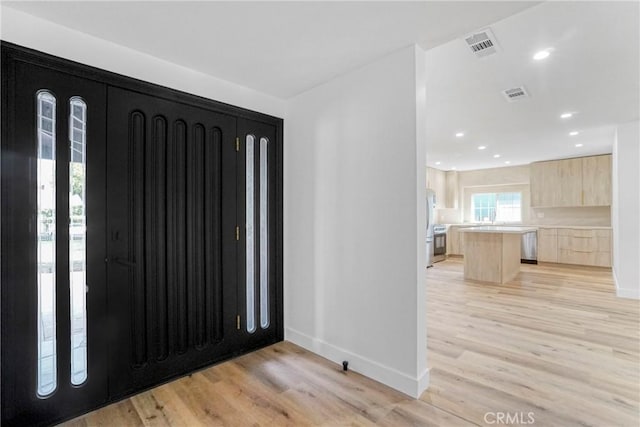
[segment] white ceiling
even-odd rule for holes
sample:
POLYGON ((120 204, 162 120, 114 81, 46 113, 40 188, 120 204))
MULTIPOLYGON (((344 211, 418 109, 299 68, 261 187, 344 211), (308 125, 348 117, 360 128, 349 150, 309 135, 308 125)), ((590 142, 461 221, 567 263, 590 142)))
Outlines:
POLYGON ((428 89, 428 165, 443 169, 467 170, 529 163, 533 161, 610 152, 616 124, 640 118, 639 2, 523 2, 517 1, 423 2, 281 2, 87 1, 83 2, 37 1, 2 1, 4 5, 238 84, 286 99, 414 42, 427 50, 428 89), (499 54, 478 60, 468 49, 461 36, 490 25, 501 47, 499 54), (524 84, 532 98, 516 103, 505 102, 500 90, 524 84), (531 58, 535 51, 549 46, 555 49, 549 58, 538 63, 531 58), (560 120, 559 114, 567 110, 577 113, 572 119, 560 120), (578 137, 568 137, 570 130, 580 130, 578 137), (465 131, 465 138, 454 138, 457 131, 465 131), (482 144, 487 150, 476 150, 482 144))
POLYGON ((129 2, 109 1, 61 2, 57 1, 31 2, 4 1, 2 6, 8 6, 39 17, 235 83, 286 99, 403 47, 417 42, 426 49, 530 7, 539 2, 395 2, 181 2, 129 2))
POLYGON ((636 120, 640 117, 640 2, 546 2, 490 26, 501 47, 501 52, 478 60, 460 38, 427 51, 428 135, 427 164, 436 168, 465 170, 504 166, 507 160, 513 165, 545 160, 611 152, 616 124, 636 120), (524 84, 531 98, 508 104, 500 91, 524 84), (555 49, 547 59, 538 62, 532 59, 534 52, 549 47, 555 49), (563 120, 558 116, 565 111, 577 112, 571 119, 563 120), (454 137, 457 131, 466 132, 463 138, 454 137), (580 135, 572 137, 567 134, 575 129, 580 135), (476 148, 482 145, 488 147, 481 151, 476 148), (501 154, 500 159, 494 159, 493 154, 501 154), (575 143, 584 144, 579 149, 575 143))

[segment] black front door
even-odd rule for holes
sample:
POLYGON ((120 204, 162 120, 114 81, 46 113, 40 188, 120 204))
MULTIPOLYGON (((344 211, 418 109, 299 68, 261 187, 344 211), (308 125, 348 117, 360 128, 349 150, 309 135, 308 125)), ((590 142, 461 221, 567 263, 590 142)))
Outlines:
POLYGON ((61 421, 211 364, 283 339, 282 292, 282 120, 170 90, 3 43, 1 174, 1 408, 3 425, 43 425, 61 421))
POLYGON ((38 424, 91 408, 107 400, 107 346, 104 340, 106 323, 104 191, 105 185, 105 85, 22 62, 14 62, 10 70, 11 80, 3 88, 2 195, 2 425, 27 425, 38 424))
POLYGON ((111 340, 110 392, 116 397, 181 374, 219 359, 232 351, 237 327, 236 251, 236 153, 235 144, 236 118, 172 101, 111 87, 108 92, 109 111, 107 167, 108 269, 108 300, 120 302, 110 305, 111 340))

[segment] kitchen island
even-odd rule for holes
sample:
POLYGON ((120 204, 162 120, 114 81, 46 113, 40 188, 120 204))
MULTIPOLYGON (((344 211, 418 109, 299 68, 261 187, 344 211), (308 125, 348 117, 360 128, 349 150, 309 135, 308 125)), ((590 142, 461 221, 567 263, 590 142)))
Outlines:
POLYGON ((460 229, 459 231, 464 233, 464 278, 469 279, 497 283, 505 283, 516 277, 520 270, 521 250, 521 242, 522 234, 538 230, 533 227, 487 226, 479 226, 460 229))

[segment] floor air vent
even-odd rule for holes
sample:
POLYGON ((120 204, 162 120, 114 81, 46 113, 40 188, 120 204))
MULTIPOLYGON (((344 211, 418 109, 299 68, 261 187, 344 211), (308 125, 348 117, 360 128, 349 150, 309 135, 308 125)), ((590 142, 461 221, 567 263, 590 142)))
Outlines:
POLYGON ((471 50, 476 56, 480 58, 488 56, 497 52, 498 45, 495 37, 489 28, 472 34, 465 37, 465 40, 471 50))
POLYGON ((520 86, 502 91, 503 95, 504 95, 508 102, 514 102, 529 97, 529 95, 523 86, 520 86))

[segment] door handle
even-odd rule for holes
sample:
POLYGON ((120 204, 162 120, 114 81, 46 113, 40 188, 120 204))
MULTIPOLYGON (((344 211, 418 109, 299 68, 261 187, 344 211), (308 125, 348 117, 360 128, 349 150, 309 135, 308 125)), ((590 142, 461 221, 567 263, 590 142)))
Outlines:
POLYGON ((135 267, 137 263, 133 262, 132 262, 127 259, 116 257, 117 258, 113 258, 113 262, 114 262, 121 265, 129 267, 135 267))

